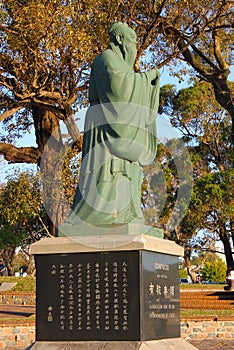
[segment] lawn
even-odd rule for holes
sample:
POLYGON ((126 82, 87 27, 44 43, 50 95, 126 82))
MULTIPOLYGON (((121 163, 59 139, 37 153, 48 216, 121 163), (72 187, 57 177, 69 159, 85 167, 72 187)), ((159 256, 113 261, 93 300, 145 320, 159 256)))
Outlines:
POLYGON ((181 310, 180 311, 180 316, 183 317, 191 317, 189 316, 198 317, 202 317, 207 316, 211 317, 212 316, 213 318, 217 317, 228 316, 226 317, 232 316, 233 319, 233 310, 225 310, 202 309, 183 309, 181 310))
POLYGON ((227 284, 220 284, 216 283, 218 284, 180 284, 180 289, 183 290, 198 290, 202 291, 211 290, 224 290, 224 286, 227 284))
POLYGON ((0 277, 0 284, 4 282, 7 283, 11 283, 16 282, 17 284, 11 290, 11 291, 18 292, 35 292, 36 290, 36 281, 35 277, 25 276, 27 277, 20 277, 4 276, 0 277))
MULTIPOLYGON (((37 278, 28 276, 24 277, 20 277, 2 276, 4 277, 0 277, 0 283, 7 282, 16 282, 17 284, 11 291, 34 292, 36 291, 36 279, 37 278)), ((179 285, 181 290, 189 290, 194 289, 203 291, 208 290, 223 290, 225 284, 181 284, 179 285)))

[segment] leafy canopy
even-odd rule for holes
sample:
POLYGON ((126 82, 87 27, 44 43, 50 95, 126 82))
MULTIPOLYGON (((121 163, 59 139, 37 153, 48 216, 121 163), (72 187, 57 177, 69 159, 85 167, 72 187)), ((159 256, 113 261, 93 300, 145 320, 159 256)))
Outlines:
POLYGON ((16 247, 25 240, 33 241, 44 235, 45 235, 46 224, 43 220, 45 215, 42 205, 42 200, 40 190, 40 184, 38 176, 33 175, 28 172, 16 174, 8 178, 7 184, 2 186, 0 193, 0 210, 1 214, 0 219, 0 248, 11 247, 16 247))
POLYGON ((204 264, 204 267, 201 272, 202 272, 202 279, 203 281, 220 282, 225 282, 226 278, 226 265, 224 261, 220 258, 216 258, 218 257, 214 258, 210 261, 206 261, 204 264))

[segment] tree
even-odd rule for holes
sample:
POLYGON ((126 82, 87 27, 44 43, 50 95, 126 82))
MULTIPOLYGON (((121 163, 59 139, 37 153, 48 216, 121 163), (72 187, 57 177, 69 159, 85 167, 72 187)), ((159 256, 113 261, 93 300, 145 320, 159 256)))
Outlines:
POLYGON ((62 141, 61 122, 65 123, 69 136, 79 150, 81 149, 82 137, 73 118, 74 111, 82 104, 87 104, 87 90, 90 65, 94 57, 107 46, 107 29, 114 20, 125 20, 135 28, 139 38, 138 59, 142 53, 151 51, 152 55, 142 63, 162 67, 166 64, 184 61, 189 63, 196 73, 213 86, 217 100, 233 117, 233 105, 230 88, 227 81, 231 56, 231 9, 228 1, 206 0, 206 6, 198 0, 179 2, 175 0, 157 2, 153 0, 142 1, 96 0, 78 2, 74 0, 34 1, 8 0, 2 2, 0 13, 0 35, 1 39, 0 52, 0 119, 6 131, 0 142, 0 153, 10 162, 24 162, 38 164, 45 175, 43 180, 45 184, 45 200, 51 222, 50 231, 54 235, 56 226, 63 221, 65 204, 61 195, 61 189, 54 192, 53 187, 54 183, 59 187, 63 157, 57 155, 65 151, 62 141), (15 143, 17 137, 29 132, 34 128, 37 147, 17 147, 15 143))
POLYGON ((163 229, 165 239, 171 239, 184 248, 184 254, 185 266, 192 281, 196 283, 196 275, 193 270, 191 263, 191 256, 193 244, 192 239, 196 232, 194 225, 188 226, 189 229, 185 230, 182 229, 181 222, 185 222, 184 216, 189 208, 193 182, 189 156, 182 146, 180 139, 171 139, 164 143, 160 143, 158 146, 157 156, 155 162, 150 166, 145 168, 145 175, 143 183, 142 194, 143 210, 146 221, 146 223, 163 229))
POLYGON ((202 272, 202 280, 204 281, 217 282, 221 282, 219 283, 225 282, 226 278, 226 265, 222 260, 221 258, 213 257, 212 259, 208 261, 208 259, 204 264, 204 266, 201 272, 202 272))
POLYGON ((142 2, 134 1, 127 2, 123 1, 120 13, 120 17, 125 19, 130 23, 136 24, 141 40, 138 56, 147 48, 152 52, 151 65, 152 61, 160 67, 165 65, 171 63, 171 68, 175 74, 175 67, 179 66, 181 73, 185 75, 190 74, 199 78, 203 81, 210 83, 213 89, 213 93, 218 103, 228 112, 232 119, 231 133, 233 146, 234 144, 234 112, 233 91, 228 83, 228 79, 232 62, 233 56, 232 44, 233 40, 233 30, 232 17, 233 5, 232 1, 225 1, 207 0, 205 3, 198 0, 184 1, 165 1, 157 2, 152 0, 142 2), (181 62, 185 62, 191 68, 190 73, 183 64, 181 68, 181 62))
MULTIPOLYGON (((233 226, 234 218, 234 209, 233 200, 234 196, 233 183, 233 153, 230 146, 231 142, 229 131, 231 120, 230 115, 218 105, 213 96, 210 87, 207 83, 196 82, 192 87, 180 90, 177 94, 171 87, 164 87, 165 104, 163 110, 170 115, 170 119, 173 125, 178 128, 184 136, 183 138, 188 147, 193 165, 194 181, 194 185, 189 209, 177 229, 179 233, 176 238, 179 242, 182 236, 190 238, 200 231, 205 231, 204 237, 209 238, 209 233, 213 233, 223 243, 227 264, 228 266, 233 267, 232 247, 234 242, 234 230, 233 226)), ((193 245, 188 240, 189 244, 186 244, 188 257, 190 257, 189 247, 198 248, 198 241, 193 245)), ((204 238, 200 246, 205 244, 204 238)))
POLYGON ((179 269, 179 276, 180 278, 184 278, 187 279, 188 278, 188 274, 186 270, 184 269, 179 269))
POLYGON ((1 254, 4 259, 5 260, 9 276, 14 274, 13 265, 15 255, 15 251, 18 246, 24 247, 49 234, 48 229, 48 224, 46 220, 45 213, 42 204, 42 200, 40 190, 39 178, 27 172, 23 173, 17 174, 8 179, 7 184, 1 188, 0 195, 0 246, 1 254))
POLYGON ((3 142, 0 143, 0 153, 10 162, 25 162, 40 165, 41 170, 45 175, 44 181, 46 184, 44 194, 51 221, 51 232, 55 235, 55 228, 63 219, 63 202, 59 191, 53 191, 52 184, 60 181, 61 174, 60 170, 59 153, 64 151, 60 126, 62 120, 65 124, 71 137, 80 151, 82 138, 73 118, 73 113, 82 102, 86 100, 88 70, 95 54, 105 45, 106 29, 109 22, 107 13, 101 11, 102 1, 92 1, 79 4, 75 1, 29 1, 25 2, 9 0, 4 2, 1 11, 1 34, 2 42, 0 50, 0 58, 1 76, 0 80, 1 92, 1 108, 2 114, 0 118, 9 133, 9 137, 3 137, 3 142), (12 143, 16 136, 20 136, 34 127, 37 147, 17 147, 12 143), (104 42, 99 42, 101 37, 104 42))

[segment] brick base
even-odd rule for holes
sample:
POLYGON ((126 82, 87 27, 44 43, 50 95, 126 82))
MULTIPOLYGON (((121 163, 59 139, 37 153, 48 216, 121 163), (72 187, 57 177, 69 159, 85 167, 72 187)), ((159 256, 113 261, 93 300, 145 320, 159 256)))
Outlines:
POLYGON ((35 305, 36 301, 36 294, 32 292, 3 292, 5 293, 0 293, 0 304, 19 305, 35 305))
POLYGON ((5 324, 1 324, 0 327, 0 349, 24 349, 35 341, 35 323, 33 322, 31 323, 26 323, 11 325, 5 324))
MULTIPOLYGON (((207 339, 213 339, 222 338, 229 339, 234 338, 234 320, 226 319, 224 317, 219 319, 206 318, 202 318, 199 320, 194 318, 181 320, 181 338, 186 339, 192 339, 196 340, 207 339)), ((32 344, 35 340, 35 323, 31 322, 27 323, 26 322, 22 323, 18 323, 14 325, 0 324, 0 349, 11 349, 15 348, 20 349, 24 349, 32 344)))
POLYGON ((189 339, 212 339, 223 338, 227 339, 234 338, 234 318, 232 319, 223 317, 217 318, 213 318, 206 317, 199 319, 192 318, 188 319, 181 319, 181 337, 189 339))

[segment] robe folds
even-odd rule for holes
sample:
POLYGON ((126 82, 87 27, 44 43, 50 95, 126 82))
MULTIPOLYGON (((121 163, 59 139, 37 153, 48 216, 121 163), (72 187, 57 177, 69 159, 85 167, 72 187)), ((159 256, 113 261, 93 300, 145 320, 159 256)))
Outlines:
POLYGON ((141 206, 142 167, 151 163, 155 159, 157 145, 156 134, 156 117, 159 101, 159 73, 157 69, 152 69, 146 72, 135 72, 113 49, 108 49, 94 59, 91 71, 89 91, 89 98, 90 106, 86 114, 84 132, 81 170, 73 206, 66 223, 79 224, 83 222, 96 226, 102 226, 115 224, 140 223, 144 222, 141 206))

